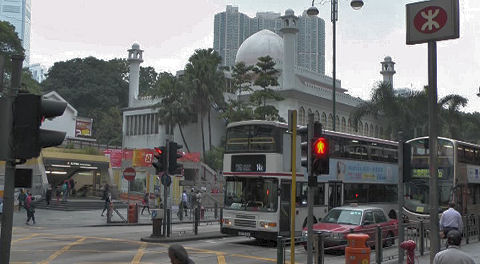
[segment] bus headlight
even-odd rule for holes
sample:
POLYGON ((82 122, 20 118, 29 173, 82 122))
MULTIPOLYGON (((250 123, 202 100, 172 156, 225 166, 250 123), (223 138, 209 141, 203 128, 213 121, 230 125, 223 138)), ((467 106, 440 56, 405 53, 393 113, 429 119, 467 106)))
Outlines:
POLYGON ((278 223, 274 222, 260 221, 259 223, 260 227, 268 229, 269 228, 274 228, 278 225, 276 224, 278 223))
POLYGON ((223 218, 222 221, 224 225, 232 225, 232 224, 231 220, 227 218, 223 218))
POLYGON ((307 230, 303 230, 302 233, 302 237, 307 237, 308 235, 308 231, 307 230))

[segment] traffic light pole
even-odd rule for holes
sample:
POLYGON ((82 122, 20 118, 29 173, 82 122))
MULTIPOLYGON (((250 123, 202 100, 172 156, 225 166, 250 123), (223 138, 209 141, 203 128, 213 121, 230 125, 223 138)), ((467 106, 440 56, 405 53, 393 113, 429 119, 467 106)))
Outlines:
MULTIPOLYGON (((166 221, 168 220, 167 215, 168 211, 167 211, 168 188, 168 187, 165 183, 164 185, 164 219, 163 232, 164 236, 169 237, 169 234, 167 234, 167 225, 170 225, 170 221, 166 221)), ((170 152, 168 145, 169 147, 169 141, 167 138, 166 140, 165 146, 166 150, 166 154, 165 154, 167 158, 165 163, 164 174, 168 174, 168 170, 169 164, 168 160, 169 150, 170 152)), ((170 208, 168 208, 168 209, 172 209, 170 208)))
POLYGON ((314 124, 314 114, 308 114, 307 138, 308 146, 307 156, 308 164, 308 185, 307 202, 308 206, 307 227, 308 237, 307 246, 307 264, 313 264, 313 244, 314 240, 313 233, 313 213, 314 191, 315 186, 312 183, 311 177, 313 177, 312 161, 311 157, 312 153, 312 143, 314 124))
POLYGON ((10 263, 10 256, 12 232, 14 204, 14 186, 16 163, 15 156, 12 147, 14 145, 12 132, 13 116, 12 106, 19 89, 21 80, 22 65, 23 61, 23 56, 12 56, 12 66, 13 64, 10 89, 8 95, 7 109, 8 113, 4 116, 9 120, 5 123, 7 131, 10 131, 8 138, 7 155, 8 159, 6 162, 5 173, 2 220, 1 226, 0 249, 0 263, 5 264, 10 263))

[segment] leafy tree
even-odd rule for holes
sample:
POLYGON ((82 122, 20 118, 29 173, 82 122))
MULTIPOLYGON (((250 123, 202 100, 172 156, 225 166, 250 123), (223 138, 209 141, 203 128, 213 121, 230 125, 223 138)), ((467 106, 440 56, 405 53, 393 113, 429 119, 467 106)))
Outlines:
POLYGON ((439 105, 442 106, 440 113, 440 118, 442 125, 448 132, 448 137, 456 139, 461 139, 460 134, 461 136, 461 129, 463 121, 462 115, 459 111, 459 107, 464 107, 468 104, 468 99, 458 95, 452 94, 444 97, 439 100, 439 105))
POLYGON ((157 82, 158 74, 153 67, 149 66, 147 67, 140 67, 139 89, 139 95, 142 96, 147 94, 149 90, 153 88, 157 82))
POLYGON ((117 106, 113 106, 106 110, 101 109, 97 109, 92 111, 92 117, 94 118, 93 127, 96 132, 95 135, 98 141, 104 144, 111 145, 116 145, 118 146, 122 144, 122 132, 120 128, 122 127, 122 114, 120 108, 117 106))
POLYGON ((264 57, 259 57, 258 61, 253 70, 256 74, 256 78, 254 84, 263 88, 259 90, 255 90, 249 98, 250 102, 252 102, 256 107, 254 111, 255 118, 259 119, 268 120, 274 120, 285 121, 278 115, 278 110, 273 106, 265 104, 267 100, 274 100, 279 101, 284 99, 280 95, 272 89, 270 87, 279 85, 278 81, 277 81, 279 73, 274 67, 275 63, 269 55, 264 57))
POLYGON ((166 130, 166 134, 173 134, 174 125, 178 125, 183 142, 188 152, 191 152, 185 139, 182 127, 183 126, 193 121, 192 118, 194 115, 191 106, 187 86, 182 78, 178 78, 167 72, 162 72, 153 88, 147 91, 146 95, 152 96, 156 98, 161 98, 161 101, 155 105, 159 112, 160 120, 159 118, 160 123, 165 124, 167 129, 166 130))
POLYGON ((224 146, 220 146, 218 147, 214 147, 205 153, 205 155, 203 158, 204 163, 208 165, 211 168, 217 171, 222 171, 223 169, 223 162, 224 146))
POLYGON ((0 55, 3 55, 5 58, 6 68, 9 73, 11 71, 9 62, 8 58, 9 58, 13 55, 20 55, 24 56, 24 50, 20 39, 17 34, 13 25, 8 22, 4 21, 0 21, 0 55))
POLYGON ((242 62, 235 64, 232 70, 232 91, 234 94, 234 98, 229 98, 226 106, 222 115, 228 122, 232 122, 245 120, 249 120, 254 118, 254 114, 253 109, 250 105, 248 101, 242 101, 239 97, 244 91, 250 92, 252 91, 251 84, 252 86, 253 77, 252 72, 253 66, 247 66, 242 62))
POLYGON ((191 101, 194 102, 195 110, 198 114, 198 118, 201 124, 202 144, 202 154, 205 155, 205 141, 203 117, 207 115, 208 120, 209 142, 209 146, 211 150, 211 135, 210 112, 212 107, 222 107, 224 104, 223 94, 224 88, 224 77, 223 72, 219 70, 219 65, 221 62, 221 57, 213 49, 209 48, 210 49, 197 49, 190 58, 185 68, 185 77, 191 89, 191 101))

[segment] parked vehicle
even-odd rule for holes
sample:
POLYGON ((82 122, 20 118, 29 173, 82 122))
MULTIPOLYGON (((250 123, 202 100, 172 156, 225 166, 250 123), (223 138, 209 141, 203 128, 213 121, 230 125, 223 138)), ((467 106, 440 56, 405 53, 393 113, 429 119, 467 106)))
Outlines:
MULTIPOLYGON (((375 234, 377 226, 381 227, 382 233, 383 245, 387 247, 393 245, 398 232, 398 220, 389 218, 381 208, 369 206, 360 206, 352 205, 333 208, 327 215, 316 224, 312 225, 315 232, 319 231, 323 232, 324 242, 324 246, 326 250, 330 249, 335 250, 344 250, 347 243, 346 235, 350 233, 364 233, 370 235, 366 243, 370 246, 374 246, 375 242, 375 234)), ((303 229, 302 236, 308 236, 307 228, 303 229)))

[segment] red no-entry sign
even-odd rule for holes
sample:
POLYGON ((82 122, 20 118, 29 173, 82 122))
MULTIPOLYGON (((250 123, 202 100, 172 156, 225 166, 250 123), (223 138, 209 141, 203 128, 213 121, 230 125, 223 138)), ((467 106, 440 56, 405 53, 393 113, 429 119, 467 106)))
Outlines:
POLYGON ((126 168, 123 172, 123 177, 128 181, 133 181, 135 179, 136 173, 135 169, 131 167, 126 168))

